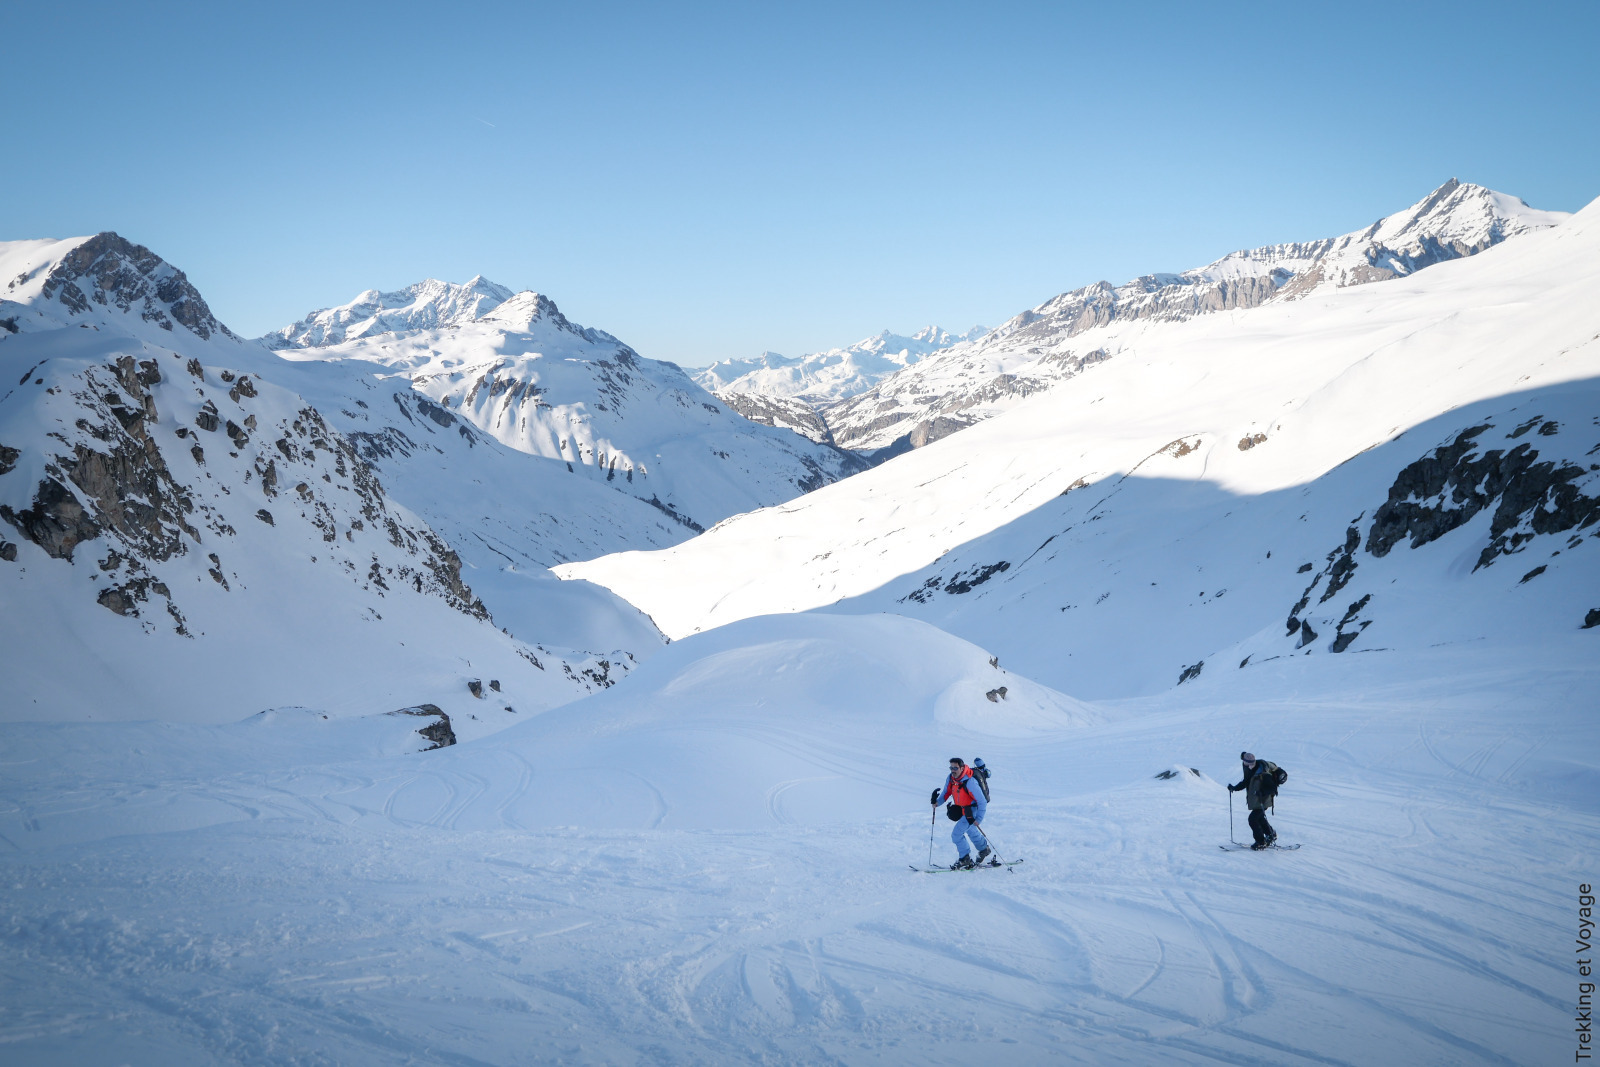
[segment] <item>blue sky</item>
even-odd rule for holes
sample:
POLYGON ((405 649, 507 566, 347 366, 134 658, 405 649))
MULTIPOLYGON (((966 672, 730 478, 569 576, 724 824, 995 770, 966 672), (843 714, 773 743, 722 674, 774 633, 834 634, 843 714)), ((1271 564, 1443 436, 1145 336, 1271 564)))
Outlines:
POLYGON ((962 5, 928 4, 7 4, 0 90, 7 102, 0 184, 0 240, 116 230, 184 268, 225 322, 252 336, 370 288, 396 288, 430 275, 460 282, 475 273, 550 295, 574 320, 614 332, 648 356, 694 365, 771 349, 796 356, 891 328, 988 326, 1079 284, 1197 266, 1237 247, 1345 233, 1416 200, 1452 175, 1513 193, 1542 208, 1575 210, 1600 193, 1600 3, 1488 5, 1470 3, 962 5))

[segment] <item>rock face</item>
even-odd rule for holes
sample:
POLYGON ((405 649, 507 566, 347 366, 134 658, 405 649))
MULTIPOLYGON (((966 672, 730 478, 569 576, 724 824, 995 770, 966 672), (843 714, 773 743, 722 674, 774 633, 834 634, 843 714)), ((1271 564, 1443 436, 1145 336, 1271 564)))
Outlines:
MULTIPOLYGON (((1527 441, 1506 448, 1486 448, 1477 440, 1494 427, 1486 424, 1463 430, 1454 441, 1402 470, 1389 492, 1389 498, 1375 513, 1366 549, 1380 558, 1407 536, 1415 549, 1470 521, 1479 512, 1495 504, 1490 530, 1490 542, 1481 551, 1474 569, 1491 565, 1500 556, 1515 553, 1535 537, 1590 527, 1600 518, 1600 495, 1586 495, 1579 486, 1595 483, 1585 466, 1562 459, 1539 460, 1540 453, 1527 441)), ((1538 426, 1543 437, 1555 436, 1560 426, 1536 416, 1504 436, 1513 441, 1538 426)))
POLYGON ((430 742, 429 746, 421 751, 430 751, 457 744, 457 740, 449 716, 435 704, 426 703, 411 707, 399 709, 387 714, 431 718, 433 721, 419 728, 416 732, 430 742))
POLYGON ((160 448, 148 430, 159 418, 150 388, 162 379, 154 359, 139 364, 128 354, 110 365, 86 368, 73 395, 80 437, 69 448, 56 451, 46 462, 30 506, 20 510, 0 503, 0 516, 53 558, 72 560, 75 546, 110 531, 126 554, 156 562, 183 552, 183 535, 196 542, 198 535, 186 517, 195 509, 186 489, 174 480, 160 448))
MULTIPOLYGON (((349 442, 329 428, 319 412, 281 391, 239 377, 230 392, 199 399, 206 391, 164 380, 158 361, 121 353, 107 362, 56 360, 50 389, 36 389, 37 401, 69 429, 31 440, 28 448, 6 445, 0 483, 0 518, 49 557, 71 564, 82 544, 95 541, 105 555, 100 568, 112 584, 96 592, 96 601, 118 615, 137 617, 152 593, 162 597, 179 633, 186 632, 182 612, 158 572, 200 544, 206 530, 223 545, 238 534, 225 515, 241 513, 233 504, 234 488, 201 471, 202 460, 184 445, 190 431, 158 431, 180 419, 204 428, 225 421, 242 468, 241 494, 277 498, 279 478, 293 476, 298 488, 295 508, 326 544, 356 551, 356 536, 382 538, 382 550, 360 557, 369 582, 388 589, 385 578, 395 578, 476 618, 487 618, 487 610, 462 582, 458 557, 430 529, 399 518, 374 473, 349 442), (20 501, 22 478, 32 478, 32 487, 20 501), (252 436, 240 423, 263 428, 252 436), (228 406, 228 416, 217 415, 219 402, 228 406)), ((269 526, 278 525, 267 507, 245 510, 269 526)), ((219 562, 213 577, 226 587, 219 562)))
POLYGON ((139 315, 144 320, 171 332, 175 324, 184 327, 203 340, 217 334, 232 337, 231 332, 214 318, 203 298, 182 273, 146 248, 129 242, 113 232, 103 232, 83 242, 61 259, 47 274, 41 291, 45 297, 58 300, 70 313, 79 314, 89 311, 92 304, 139 315))
MULTIPOLYGON (((1304 616, 1310 607, 1332 600, 1358 579, 1360 550, 1375 559, 1384 559, 1404 541, 1412 551, 1431 544, 1486 512, 1490 515, 1486 538, 1471 568, 1473 573, 1561 534, 1559 551, 1577 549, 1590 532, 1600 537, 1600 466, 1572 458, 1600 452, 1600 446, 1540 415, 1518 417, 1510 414, 1458 430, 1452 439, 1398 471, 1384 501, 1374 509, 1363 540, 1360 525, 1350 525, 1342 543, 1327 554, 1325 566, 1316 573, 1288 614, 1287 635, 1299 650, 1315 644, 1321 635, 1304 616), (1554 454, 1542 459, 1534 440, 1544 441, 1543 449, 1554 454)), ((1327 650, 1344 653, 1375 620, 1373 591, 1350 601, 1337 621, 1330 615, 1322 625, 1333 628, 1327 650)), ((1521 576, 1521 585, 1547 571, 1542 563, 1521 576)))
POLYGON ((818 413, 808 402, 799 398, 730 391, 719 391, 716 396, 732 410, 753 422, 764 425, 789 429, 814 442, 833 445, 832 435, 818 413))

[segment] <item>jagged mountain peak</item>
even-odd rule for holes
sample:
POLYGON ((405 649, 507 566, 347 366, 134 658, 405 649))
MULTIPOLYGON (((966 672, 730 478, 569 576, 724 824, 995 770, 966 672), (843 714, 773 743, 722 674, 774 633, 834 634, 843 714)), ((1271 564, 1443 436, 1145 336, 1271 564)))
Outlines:
POLYGON ((306 318, 261 337, 262 343, 275 350, 325 347, 364 337, 418 329, 444 328, 472 321, 488 313, 516 295, 514 291, 479 275, 459 284, 429 278, 392 292, 366 289, 345 305, 313 311, 306 318))
POLYGON ((0 243, 0 272, 7 284, 0 301, 0 322, 9 322, 12 332, 31 324, 38 329, 100 317, 95 308, 121 313, 114 321, 131 315, 168 333, 180 326, 205 341, 217 334, 229 338, 236 336, 215 318, 204 299, 182 272, 142 245, 132 243, 113 231, 59 241, 24 241, 0 243))

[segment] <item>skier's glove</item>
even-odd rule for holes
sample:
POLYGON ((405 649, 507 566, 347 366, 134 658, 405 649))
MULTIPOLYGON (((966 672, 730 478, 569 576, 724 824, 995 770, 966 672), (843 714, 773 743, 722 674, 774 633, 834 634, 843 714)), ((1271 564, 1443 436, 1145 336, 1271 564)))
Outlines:
POLYGON ((1230 793, 1238 791, 1241 785, 1235 784, 1230 784, 1226 787, 1230 793))
POLYGON ((930 804, 934 806, 938 804, 940 790, 936 789, 932 792, 930 799, 930 804))

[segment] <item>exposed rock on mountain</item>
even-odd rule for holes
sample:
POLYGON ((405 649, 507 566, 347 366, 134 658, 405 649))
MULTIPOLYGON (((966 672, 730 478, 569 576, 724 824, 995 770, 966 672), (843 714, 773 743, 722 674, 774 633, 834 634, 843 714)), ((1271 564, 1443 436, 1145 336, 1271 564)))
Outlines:
POLYGON ((715 395, 731 409, 750 421, 764 425, 789 429, 817 443, 833 444, 832 435, 814 407, 803 399, 797 397, 723 390, 715 395))
POLYGON ((397 716, 410 716, 435 720, 418 728, 415 732, 431 743, 424 751, 431 751, 457 744, 457 738, 452 728, 450 717, 435 704, 426 703, 413 707, 403 708, 386 714, 397 716))
POLYGON ((181 325, 204 341, 216 334, 231 338, 235 336, 213 316, 203 298, 182 273, 142 246, 133 244, 113 232, 105 232, 72 242, 12 242, 7 264, 24 268, 8 280, 5 298, 0 303, 12 334, 20 330, 19 316, 37 326, 43 317, 64 311, 69 318, 84 317, 95 306, 138 315, 141 320, 168 332, 181 325))
MULTIPOLYGON (((12 278, 8 311, 18 329, 0 334, 0 363, 19 375, 0 388, 0 528, 12 535, 0 550, 7 608, 0 626, 13 711, 40 715, 152 717, 159 692, 164 716, 238 718, 266 704, 310 703, 361 715, 397 703, 395 693, 466 657, 490 665, 518 704, 535 711, 607 685, 637 662, 628 651, 564 652, 497 630, 482 599, 468 585, 458 553, 425 520, 390 496, 372 466, 311 400, 273 379, 294 379, 296 367, 226 331, 176 269, 111 233, 92 238, 0 244, 0 277, 12 278), (198 680, 175 695, 169 681, 174 674, 198 680)), ((557 610, 578 610, 610 594, 553 597, 557 610)), ((480 734, 498 724, 470 718, 455 729, 480 734)), ((631 632, 657 641, 646 621, 631 632)), ((618 633, 602 624, 587 634, 618 633)))
MULTIPOLYGON (((1419 547, 1470 521, 1477 513, 1498 502, 1489 527, 1489 540, 1473 568, 1490 566, 1500 556, 1521 552, 1534 537, 1587 528, 1600 519, 1600 494, 1586 496, 1582 487, 1600 485, 1600 480, 1583 463, 1560 458, 1539 460, 1540 452, 1528 440, 1506 448, 1486 448, 1483 438, 1495 425, 1486 423, 1462 431, 1454 441, 1401 471, 1384 502, 1375 513, 1367 541, 1367 552, 1382 558, 1399 541, 1410 536, 1412 549, 1419 547)), ((1541 437, 1557 436, 1559 423, 1534 416, 1503 436, 1511 442, 1538 425, 1541 437)))
MULTIPOLYGON (((1471 523, 1481 513, 1489 513, 1489 522, 1469 573, 1474 573, 1507 556, 1547 547, 1548 559, 1586 547, 1585 538, 1600 539, 1600 464, 1585 463, 1585 454, 1600 453, 1600 432, 1563 434, 1557 420, 1508 412, 1458 431, 1450 441, 1398 471, 1385 501, 1373 511, 1363 550, 1371 558, 1382 559, 1403 542, 1418 550, 1471 523), (1529 439, 1512 444, 1537 426, 1537 437, 1557 438, 1536 448, 1529 439), (1514 426, 1501 434, 1496 425, 1514 426)), ((1317 641, 1318 632, 1301 619, 1320 584, 1319 606, 1344 591, 1357 577, 1361 530, 1352 524, 1341 546, 1327 554, 1328 565, 1315 576, 1289 614, 1288 634, 1301 649, 1317 641)), ((1369 608, 1376 594, 1372 590, 1351 601, 1337 623, 1327 614, 1317 624, 1333 631, 1328 650, 1343 653, 1377 617, 1369 608)), ((1517 584, 1524 584, 1549 569, 1546 562, 1525 573, 1517 584)))

